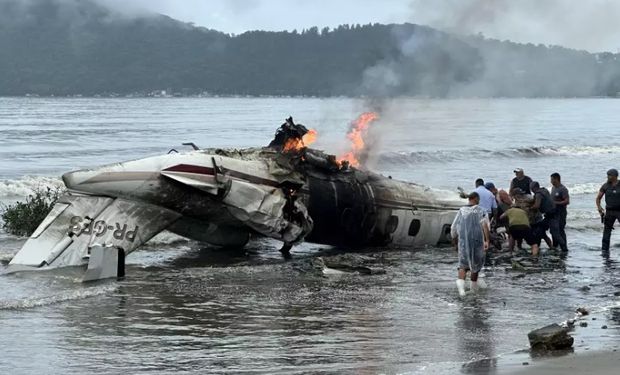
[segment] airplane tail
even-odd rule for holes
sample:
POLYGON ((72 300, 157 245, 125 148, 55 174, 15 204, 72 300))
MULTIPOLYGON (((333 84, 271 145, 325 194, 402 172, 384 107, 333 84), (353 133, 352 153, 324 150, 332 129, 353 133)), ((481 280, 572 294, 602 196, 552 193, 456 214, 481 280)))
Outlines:
POLYGON ((181 215, 171 210, 146 203, 102 196, 94 196, 66 193, 56 203, 49 214, 30 237, 20 251, 13 257, 6 271, 8 273, 24 270, 49 269, 70 266, 82 266, 89 263, 89 270, 94 266, 93 262, 105 265, 105 258, 116 252, 121 255, 114 255, 118 261, 124 259, 124 255, 128 254, 176 221, 181 215), (93 251, 98 254, 93 256, 93 251))

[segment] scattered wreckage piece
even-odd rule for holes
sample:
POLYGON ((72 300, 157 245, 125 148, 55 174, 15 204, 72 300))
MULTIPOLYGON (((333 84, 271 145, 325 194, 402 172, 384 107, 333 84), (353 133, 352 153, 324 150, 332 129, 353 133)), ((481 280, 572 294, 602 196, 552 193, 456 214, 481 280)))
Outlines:
POLYGON ((355 273, 363 275, 381 275, 387 273, 384 267, 378 263, 379 259, 372 257, 356 254, 347 253, 347 254, 306 258, 294 262, 292 268, 302 273, 311 274, 319 276, 325 276, 334 274, 355 273))
POLYGON ((444 199, 438 194, 423 186, 399 181, 337 161, 334 156, 305 146, 304 140, 310 131, 289 118, 278 131, 269 147, 235 150, 203 149, 182 153, 173 153, 67 173, 61 176, 68 190, 10 263, 7 271, 47 269, 70 266, 85 266, 103 270, 90 272, 88 279, 113 275, 112 263, 124 257, 104 249, 115 248, 126 256, 158 233, 164 230, 198 241, 224 247, 241 248, 254 236, 265 236, 282 241, 284 253, 301 241, 354 248, 370 246, 401 246, 408 247, 449 243, 450 225, 461 203, 444 199))
POLYGON ((555 323, 532 331, 528 335, 530 345, 533 350, 558 350, 571 348, 575 339, 568 334, 569 330, 555 323))
POLYGON ((560 271, 566 271, 566 266, 564 260, 559 256, 548 254, 538 257, 532 257, 525 254, 522 256, 513 256, 509 254, 500 254, 491 256, 489 260, 488 258, 489 263, 496 266, 507 264, 510 267, 505 267, 505 271, 510 272, 529 274, 536 273, 560 271))
POLYGON ((323 258, 326 267, 347 272, 355 272, 366 275, 372 275, 385 274, 386 270, 377 264, 377 258, 356 254, 347 253, 347 254, 337 255, 323 258))

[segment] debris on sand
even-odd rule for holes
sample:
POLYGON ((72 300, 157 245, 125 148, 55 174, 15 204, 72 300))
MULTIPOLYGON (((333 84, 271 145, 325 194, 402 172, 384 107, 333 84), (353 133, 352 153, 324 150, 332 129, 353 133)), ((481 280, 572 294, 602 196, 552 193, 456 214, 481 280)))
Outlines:
POLYGON ((558 257, 554 256, 546 256, 541 258, 519 257, 513 257, 511 260, 511 267, 507 267, 505 271, 512 272, 535 273, 546 272, 552 272, 558 270, 564 270, 565 266, 564 261, 558 257))
POLYGON ((351 272, 357 272, 368 275, 381 274, 385 274, 386 270, 383 268, 376 265, 377 260, 373 257, 356 254, 344 254, 323 258, 327 267, 339 270, 351 272))
POLYGON ((589 315, 589 311, 584 307, 579 307, 576 309, 576 313, 581 316, 584 316, 589 315))
POLYGON ((305 258, 294 262, 292 268, 297 271, 303 273, 311 274, 319 276, 323 276, 326 267, 324 262, 321 257, 315 257, 311 258, 305 258))
POLYGON ((508 272, 515 272, 521 274, 526 274, 559 271, 564 271, 566 268, 564 260, 559 255, 552 252, 548 252, 539 257, 533 257, 528 253, 524 251, 520 251, 514 254, 506 253, 492 253, 487 256, 486 265, 497 266, 506 265, 505 270, 508 272))
POLYGON ((539 329, 529 332, 528 337, 531 348, 537 350, 551 350, 566 349, 572 347, 574 340, 574 338, 568 334, 569 329, 561 327, 560 325, 554 323, 539 329))
POLYGON ((355 254, 344 254, 340 255, 328 256, 302 259, 294 262, 293 268, 299 272, 320 275, 349 272, 350 273, 357 273, 365 275, 372 275, 385 274, 386 270, 381 266, 377 264, 380 259, 374 257, 355 254))

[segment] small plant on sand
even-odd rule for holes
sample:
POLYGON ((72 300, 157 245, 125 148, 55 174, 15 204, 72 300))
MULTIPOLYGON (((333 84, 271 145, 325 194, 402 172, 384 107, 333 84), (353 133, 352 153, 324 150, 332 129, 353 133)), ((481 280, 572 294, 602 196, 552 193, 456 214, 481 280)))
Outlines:
POLYGON ((61 188, 40 187, 34 189, 33 194, 29 195, 24 202, 19 201, 8 206, 4 205, 0 207, 3 229, 8 233, 19 236, 30 236, 49 213, 55 203, 63 192, 61 188))

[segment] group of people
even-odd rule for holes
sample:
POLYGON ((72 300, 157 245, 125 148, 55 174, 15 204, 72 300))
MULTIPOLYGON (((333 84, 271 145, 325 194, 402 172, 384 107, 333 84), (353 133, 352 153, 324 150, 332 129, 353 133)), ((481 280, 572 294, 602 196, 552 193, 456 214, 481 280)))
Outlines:
MULTIPOLYGON (((498 190, 492 182, 484 182, 481 178, 475 181, 475 190, 467 195, 461 188, 461 197, 468 199, 468 205, 460 209, 455 218, 451 228, 451 236, 459 254, 459 267, 457 283, 458 293, 465 296, 465 275, 470 271, 471 289, 475 290, 484 286, 478 275, 484 264, 486 250, 491 246, 492 235, 501 227, 505 227, 508 234, 508 246, 511 254, 516 244, 520 249, 524 241, 531 246, 532 257, 538 257, 541 242, 545 241, 549 248, 560 248, 563 253, 568 251, 566 232, 567 207, 570 203, 569 191, 561 182, 561 177, 559 173, 550 174, 551 191, 526 176, 522 168, 514 169, 515 176, 511 182, 509 192, 498 190), (547 235, 547 231, 551 233, 551 238, 547 235)), ((618 186, 618 170, 612 169, 607 172, 607 182, 600 189, 596 200, 596 204, 604 224, 602 251, 609 251, 611 232, 616 221, 620 221, 620 186, 618 186), (605 210, 600 204, 605 196, 605 210)))

